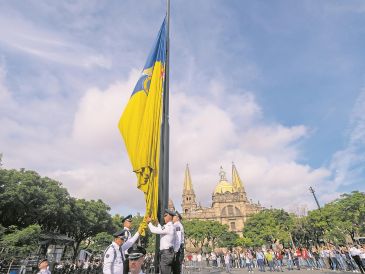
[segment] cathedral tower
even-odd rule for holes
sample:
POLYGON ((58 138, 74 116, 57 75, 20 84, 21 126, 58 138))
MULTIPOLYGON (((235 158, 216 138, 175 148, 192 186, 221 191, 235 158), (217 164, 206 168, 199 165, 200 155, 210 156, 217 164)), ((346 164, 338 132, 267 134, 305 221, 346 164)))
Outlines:
POLYGON ((184 186, 182 197, 182 209, 184 214, 189 213, 194 211, 197 209, 196 196, 193 189, 189 168, 188 164, 185 171, 184 186))
POLYGON ((246 201, 248 201, 246 192, 235 165, 232 162, 232 184, 235 192, 238 192, 240 195, 240 199, 246 201))

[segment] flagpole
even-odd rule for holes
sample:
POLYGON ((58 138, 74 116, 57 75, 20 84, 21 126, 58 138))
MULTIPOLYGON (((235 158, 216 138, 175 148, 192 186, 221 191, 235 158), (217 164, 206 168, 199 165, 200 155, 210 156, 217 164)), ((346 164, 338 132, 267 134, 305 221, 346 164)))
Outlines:
MULTIPOLYGON (((169 193, 169 51, 169 38, 170 16, 170 0, 167 0, 166 31, 166 53, 165 72, 165 76, 163 96, 163 107, 161 129, 160 155, 159 172, 159 179, 158 212, 158 218, 161 225, 164 221, 163 217, 164 209, 168 207, 169 193)), ((155 260, 154 263, 155 269, 155 273, 159 273, 159 266, 160 258, 159 254, 160 240, 160 236, 158 233, 156 236, 155 260)))
POLYGON ((165 90, 164 97, 164 117, 163 115, 165 125, 164 130, 164 185, 163 183, 164 189, 164 194, 163 198, 164 204, 164 208, 168 208, 169 194, 169 138, 170 129, 169 126, 169 72, 170 50, 169 32, 170 28, 170 0, 167 0, 167 27, 166 32, 167 30, 166 40, 166 60, 164 90, 165 90))

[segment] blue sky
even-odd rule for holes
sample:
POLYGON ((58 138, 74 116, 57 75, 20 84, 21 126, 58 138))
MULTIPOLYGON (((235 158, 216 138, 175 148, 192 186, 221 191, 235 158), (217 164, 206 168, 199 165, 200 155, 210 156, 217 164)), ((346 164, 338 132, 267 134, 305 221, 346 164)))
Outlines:
MULTIPOLYGON (((193 182, 198 198, 204 206, 208 206, 222 165, 230 177, 231 161, 235 162, 250 198, 266 206, 283 207, 291 210, 298 205, 315 206, 307 187, 314 186, 322 203, 330 201, 342 193, 354 190, 364 191, 365 159, 365 91, 364 87, 365 3, 361 1, 226 1, 211 0, 189 1, 173 0, 171 4, 171 72, 170 76, 171 104, 171 147, 170 192, 176 206, 180 207, 185 164, 189 163, 193 182)), ((0 19, 0 147, 5 168, 28 168, 61 181, 74 196, 92 199, 100 198, 112 206, 113 212, 143 211, 143 196, 134 187, 135 180, 117 129, 117 122, 144 64, 164 16, 165 1, 146 1, 44 1, 1 1, 0 19)))

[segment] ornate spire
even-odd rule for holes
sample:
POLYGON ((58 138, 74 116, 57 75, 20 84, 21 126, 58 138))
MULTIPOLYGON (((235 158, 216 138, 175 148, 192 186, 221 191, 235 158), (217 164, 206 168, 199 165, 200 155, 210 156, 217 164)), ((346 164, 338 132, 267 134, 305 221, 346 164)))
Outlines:
POLYGON ((191 178, 188 163, 186 166, 184 181, 184 187, 183 191, 186 192, 193 192, 194 194, 193 185, 192 187, 192 182, 191 178))
POLYGON ((175 211, 175 207, 173 202, 171 198, 169 198, 168 205, 168 209, 171 210, 175 211))
POLYGON ((226 173, 223 169, 221 165, 219 174, 220 178, 220 181, 227 181, 226 177, 226 173))
POLYGON ((237 170, 233 162, 232 163, 232 184, 235 191, 244 192, 245 192, 242 181, 241 180, 237 170))
POLYGON ((184 182, 184 186, 182 198, 182 209, 184 214, 187 214, 193 212, 197 209, 197 204, 195 200, 195 194, 194 192, 191 178, 188 163, 186 166, 184 182))

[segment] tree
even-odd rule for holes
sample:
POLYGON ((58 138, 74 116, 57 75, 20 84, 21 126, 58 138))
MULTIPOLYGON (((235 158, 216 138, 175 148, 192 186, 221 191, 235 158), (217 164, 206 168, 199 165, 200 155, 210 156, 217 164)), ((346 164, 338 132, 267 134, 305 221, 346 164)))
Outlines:
POLYGON ((83 199, 79 199, 75 201, 71 210, 72 214, 72 220, 68 229, 68 233, 75 241, 73 246, 74 254, 74 260, 78 253, 81 242, 86 240, 96 235, 101 232, 106 232, 113 233, 113 226, 111 217, 108 211, 111 209, 103 201, 99 200, 95 201, 95 200, 88 201, 83 199))
POLYGON ((250 238, 245 237, 241 237, 236 239, 236 246, 241 246, 247 248, 249 248, 255 246, 253 242, 250 238))
POLYGON ((247 222, 243 230, 243 234, 246 242, 250 241, 256 246, 260 246, 264 244, 270 244, 277 240, 279 240, 284 243, 290 243, 291 241, 290 233, 294 223, 293 216, 281 209, 265 209, 251 216, 251 217, 247 222))
POLYGON ((120 215, 120 214, 116 214, 112 217, 112 221, 113 227, 115 232, 123 228, 123 226, 122 222, 123 216, 120 215))
POLYGON ((194 247, 202 248, 205 244, 210 245, 214 248, 219 243, 219 239, 222 235, 227 234, 228 230, 228 225, 223 225, 216 221, 190 220, 192 221, 185 221, 184 224, 185 234, 185 238, 191 242, 194 247))
POLYGON ((218 246, 221 247, 226 247, 231 248, 239 245, 238 238, 239 240, 239 236, 234 232, 228 231, 227 232, 222 234, 220 238, 219 236, 218 242, 218 246))
POLYGON ((365 194, 357 191, 355 191, 349 194, 343 194, 337 199, 327 204, 320 210, 311 210, 306 217, 297 219, 293 230, 293 234, 296 242, 303 245, 309 245, 312 241, 317 242, 324 241, 336 244, 345 244, 349 236, 353 241, 355 235, 360 235, 365 232, 365 194))
POLYGON ((46 177, 42 177, 34 171, 26 170, 12 170, 0 169, 0 224, 6 228, 14 225, 20 229, 29 227, 30 225, 37 224, 44 231, 56 232, 67 235, 74 238, 75 242, 74 247, 74 255, 76 258, 81 242, 101 232, 114 232, 111 216, 108 212, 111 209, 105 203, 100 200, 94 201, 87 201, 83 199, 78 199, 72 198, 62 184, 56 181, 46 177))
POLYGON ((109 233, 105 232, 101 232, 92 237, 91 238, 90 242, 89 240, 86 246, 82 246, 83 249, 87 249, 88 250, 94 254, 99 254, 103 252, 111 243, 113 239, 113 236, 109 233))
POLYGON ((4 226, 16 225, 20 228, 24 228, 32 224, 39 224, 43 230, 52 231, 60 231, 61 233, 67 230, 70 213, 72 199, 65 188, 58 182, 48 178, 43 178, 33 171, 26 171, 22 168, 20 171, 12 170, 0 169, 0 223, 4 226))
POLYGON ((5 233, 2 238, 0 242, 0 249, 4 249, 10 257, 14 254, 18 256, 27 256, 36 250, 38 245, 40 233, 41 233, 41 228, 39 225, 35 224, 19 230, 14 227, 7 231, 11 233, 5 233))
POLYGON ((354 191, 349 194, 342 194, 339 198, 329 204, 334 206, 338 214, 337 217, 340 222, 343 229, 347 232, 350 237, 354 240, 355 235, 358 234, 365 233, 365 194, 358 191, 354 191))

